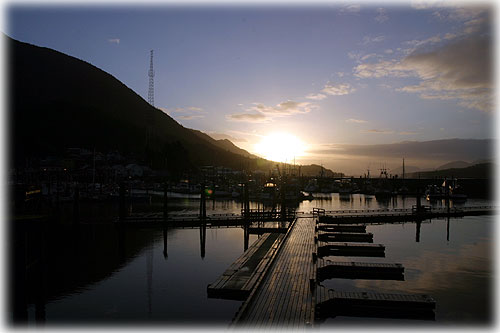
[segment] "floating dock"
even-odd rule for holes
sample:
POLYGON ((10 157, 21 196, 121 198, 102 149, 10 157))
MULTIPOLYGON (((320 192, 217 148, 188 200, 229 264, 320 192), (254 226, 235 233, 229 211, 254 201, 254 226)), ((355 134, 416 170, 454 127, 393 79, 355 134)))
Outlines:
POLYGON ((316 246, 314 242, 315 222, 313 218, 299 218, 292 226, 272 265, 256 290, 254 290, 240 308, 233 321, 233 325, 238 328, 255 329, 268 329, 274 327, 302 328, 313 325, 314 319, 315 302, 313 296, 311 279, 314 283, 316 273, 315 266, 310 255, 315 251, 316 246))
POLYGON ((190 214, 180 215, 169 214, 165 220, 162 212, 154 212, 152 213, 134 213, 121 219, 116 219, 116 223, 123 226, 140 227, 161 227, 165 226, 170 227, 198 227, 203 225, 209 227, 230 227, 243 226, 254 223, 261 222, 284 222, 288 223, 294 220, 295 216, 289 213, 286 217, 282 217, 279 213, 261 212, 253 212, 247 216, 233 213, 223 214, 212 214, 208 215, 204 218, 197 214, 190 214))
POLYGON ((344 232, 319 232, 317 236, 317 240, 325 242, 358 242, 373 243, 373 233, 366 233, 344 232))
POLYGON ((313 326, 329 317, 342 316, 364 316, 398 318, 434 319, 435 300, 425 295, 414 295, 356 292, 344 292, 329 290, 318 284, 323 280, 334 278, 396 280, 404 280, 404 268, 401 264, 354 262, 337 262, 323 259, 324 256, 352 256, 385 257, 385 245, 379 244, 336 242, 323 242, 314 237, 318 234, 316 218, 299 217, 293 221, 285 234, 265 234, 266 238, 255 244, 242 256, 215 282, 208 287, 209 297, 221 297, 245 300, 233 319, 232 327, 247 329, 268 329, 277 328, 300 329, 313 326), (237 275, 244 271, 245 261, 255 256, 253 266, 260 267, 261 258, 268 258, 267 267, 254 276, 250 272, 241 279, 237 275), (264 250, 265 242, 270 242, 270 235, 277 237, 272 248, 273 253, 269 255, 257 256, 257 248, 264 250), (252 281, 252 286, 246 281, 252 281))
POLYGON ((348 232, 365 233, 366 231, 366 226, 362 225, 318 225, 317 228, 318 231, 333 232, 348 232))
POLYGON ((318 241, 318 247, 317 254, 319 257, 330 256, 352 256, 375 257, 385 257, 385 246, 381 244, 368 244, 346 243, 337 242, 333 243, 329 242, 324 242, 318 241))
POLYGON ((363 292, 350 292, 336 291, 319 286, 316 291, 317 304, 316 307, 316 317, 319 322, 329 317, 343 316, 370 317, 397 318, 434 320, 436 303, 434 299, 427 295, 394 294, 363 292))
POLYGON ((487 206, 467 207, 448 209, 438 209, 425 206, 426 209, 418 212, 412 209, 396 209, 374 210, 352 210, 326 211, 319 209, 314 210, 313 213, 319 217, 319 223, 326 224, 360 224, 383 223, 387 223, 410 222, 435 218, 458 217, 472 216, 494 214, 498 213, 496 207, 487 206))
POLYGON ((283 234, 275 233, 265 233, 241 256, 213 283, 207 286, 207 293, 209 298, 220 298, 238 300, 243 300, 247 298, 251 291, 255 286, 257 281, 266 270, 277 251, 284 236, 283 234))
POLYGON ((255 234, 274 233, 280 233, 285 234, 288 230, 288 228, 282 227, 250 227, 249 226, 248 231, 250 234, 255 234))
POLYGON ((318 259, 317 268, 317 278, 318 282, 333 278, 356 279, 366 279, 389 280, 397 280, 404 281, 404 267, 400 264, 376 263, 354 262, 339 262, 322 259, 318 259))

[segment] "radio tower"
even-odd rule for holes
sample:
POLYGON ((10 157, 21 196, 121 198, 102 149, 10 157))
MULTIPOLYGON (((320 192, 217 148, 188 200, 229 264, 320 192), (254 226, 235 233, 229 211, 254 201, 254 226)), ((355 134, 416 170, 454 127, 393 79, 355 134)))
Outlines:
POLYGON ((151 50, 150 53, 150 68, 148 73, 149 79, 148 102, 153 106, 154 106, 154 79, 153 60, 153 50, 151 50))

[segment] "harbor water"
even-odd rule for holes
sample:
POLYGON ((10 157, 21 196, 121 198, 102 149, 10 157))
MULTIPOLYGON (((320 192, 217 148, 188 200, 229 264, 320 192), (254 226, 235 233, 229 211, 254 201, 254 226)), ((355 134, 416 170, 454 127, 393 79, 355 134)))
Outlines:
MULTIPOLYGON (((43 271, 43 294, 44 326, 65 325, 73 327, 85 325, 136 325, 143 326, 154 325, 227 327, 243 302, 237 301, 207 298, 206 286, 216 280, 244 251, 244 233, 242 228, 215 228, 206 230, 206 238, 202 241, 199 229, 121 228, 110 223, 117 214, 117 206, 108 203, 94 204, 82 204, 80 218, 87 223, 71 224, 71 205, 62 208, 60 217, 48 226, 45 232, 45 265, 43 271)), ((368 225, 366 231, 374 234, 373 242, 386 245, 385 258, 328 257, 334 260, 391 263, 401 263, 405 268, 405 281, 349 279, 333 279, 322 282, 324 286, 341 291, 365 291, 389 293, 414 293, 431 295, 437 302, 435 321, 337 317, 326 320, 320 327, 326 329, 336 325, 429 325, 433 327, 448 326, 487 326, 493 324, 494 280, 494 215, 427 220, 418 225, 414 222, 368 225)), ((297 211, 308 212, 320 207, 326 210, 410 208, 417 203, 415 198, 398 196, 385 201, 360 194, 345 196, 334 194, 317 194, 315 199, 298 203, 297 211)), ((208 200, 206 213, 240 213, 241 202, 230 200, 208 200)), ((169 210, 178 214, 198 213, 199 201, 186 198, 169 200, 169 210)), ((36 297, 32 296, 39 285, 37 279, 28 279, 28 326, 36 326, 41 323, 36 317, 36 297)), ((133 212, 162 210, 161 204, 133 204, 133 212)), ((466 202, 454 206, 472 206, 493 205, 490 200, 469 198, 466 202)), ((263 208, 258 202, 251 202, 251 208, 263 208)), ((258 235, 250 235, 249 246, 257 239, 258 235)), ((434 207, 444 206, 444 202, 433 202, 434 207)))

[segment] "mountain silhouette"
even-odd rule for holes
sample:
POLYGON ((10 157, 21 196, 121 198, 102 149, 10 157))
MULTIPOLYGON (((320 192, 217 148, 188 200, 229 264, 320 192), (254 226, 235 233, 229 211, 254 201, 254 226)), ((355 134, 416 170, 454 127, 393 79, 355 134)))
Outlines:
POLYGON ((111 75, 86 62, 51 49, 40 47, 17 41, 5 36, 7 48, 7 64, 9 72, 9 97, 10 147, 11 159, 15 167, 24 167, 28 161, 50 155, 61 156, 68 147, 80 147, 104 152, 117 150, 125 156, 145 163, 154 168, 175 171, 195 169, 203 165, 218 165, 242 170, 268 169, 275 163, 255 156, 235 146, 227 140, 215 140, 201 132, 185 128, 165 113, 147 103, 144 99, 111 75))

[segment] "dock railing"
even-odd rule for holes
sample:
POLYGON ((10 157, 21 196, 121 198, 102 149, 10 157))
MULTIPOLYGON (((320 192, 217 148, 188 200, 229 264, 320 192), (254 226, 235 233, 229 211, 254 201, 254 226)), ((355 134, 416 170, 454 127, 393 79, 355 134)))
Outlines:
POLYGON ((317 217, 325 215, 325 209, 321 208, 313 208, 313 217, 317 217))

